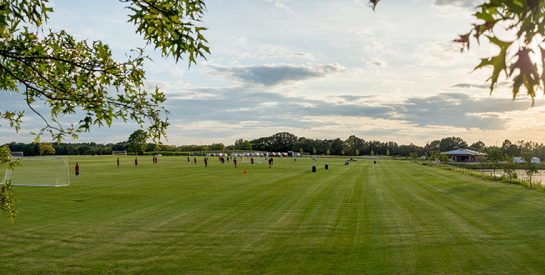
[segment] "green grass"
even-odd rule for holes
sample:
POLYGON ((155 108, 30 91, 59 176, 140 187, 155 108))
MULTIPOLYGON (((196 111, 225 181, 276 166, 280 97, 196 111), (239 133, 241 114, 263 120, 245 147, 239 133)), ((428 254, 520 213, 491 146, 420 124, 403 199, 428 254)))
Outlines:
POLYGON ((130 157, 122 157, 122 165, 117 169, 114 157, 70 157, 72 173, 74 161, 80 161, 82 175, 77 179, 72 178, 70 187, 16 187, 19 215, 14 225, 5 218, 0 219, 0 274, 45 272, 84 273, 123 272, 140 273, 392 273, 542 273, 545 268, 545 194, 516 186, 491 182, 453 172, 402 161, 356 161, 345 167, 342 160, 276 160, 272 170, 264 164, 251 166, 248 162, 236 169, 229 165, 221 165, 211 158, 209 168, 204 168, 200 158, 198 165, 188 164, 185 157, 162 157, 158 165, 152 165, 151 157, 141 158, 139 167, 135 168, 130 157), (318 173, 311 173, 311 165, 318 165, 318 173), (322 170, 325 162, 331 167, 328 171, 322 170))

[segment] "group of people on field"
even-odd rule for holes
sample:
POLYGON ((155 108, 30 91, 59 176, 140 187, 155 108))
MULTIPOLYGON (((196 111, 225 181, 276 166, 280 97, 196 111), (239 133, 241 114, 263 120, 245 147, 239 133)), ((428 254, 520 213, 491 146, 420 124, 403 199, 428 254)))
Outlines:
MULTIPOLYGON (((75 167, 75 174, 77 178, 79 177, 80 173, 80 167, 79 162, 76 162, 75 167)), ((229 156, 224 157, 222 156, 218 158, 221 164, 225 164, 226 160, 230 163, 230 158, 229 156)), ((274 160, 273 157, 269 157, 268 160, 269 168, 271 168, 273 164, 274 160)), ((152 161, 153 164, 158 164, 159 160, 158 156, 153 156, 152 161)), ((233 161, 234 167, 237 168, 237 156, 230 157, 233 159, 233 161)), ((208 155, 204 157, 204 164, 207 168, 209 159, 208 155)), ((134 162, 134 166, 138 168, 139 160, 138 162, 138 157, 135 157, 134 162)), ((253 157, 250 157, 250 162, 252 165, 256 163, 253 157)), ((120 161, 119 156, 116 161, 117 167, 121 166, 120 165, 120 161)), ((193 159, 194 164, 197 164, 197 159, 195 156, 193 159)), ((191 161, 189 155, 187 158, 187 162, 190 163, 191 161)))

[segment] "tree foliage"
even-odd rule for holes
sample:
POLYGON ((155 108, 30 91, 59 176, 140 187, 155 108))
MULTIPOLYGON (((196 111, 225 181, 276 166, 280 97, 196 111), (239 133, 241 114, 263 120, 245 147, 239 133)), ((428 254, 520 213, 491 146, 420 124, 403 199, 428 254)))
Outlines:
POLYGON ((493 170, 493 175, 495 175, 498 164, 505 159, 505 156, 503 152, 500 148, 496 146, 492 146, 492 147, 487 148, 486 153, 487 151, 487 159, 491 164, 492 162, 493 170))
POLYGON ((507 78, 513 81, 512 94, 514 100, 519 93, 520 87, 524 87, 530 97, 534 99, 537 91, 545 89, 545 72, 543 68, 545 61, 545 44, 543 44, 545 31, 545 1, 535 0, 489 0, 478 6, 477 11, 474 15, 476 21, 470 31, 459 36, 455 41, 462 44, 462 49, 469 49, 472 38, 479 43, 481 39, 486 39, 500 50, 496 55, 482 59, 475 69, 492 66, 492 73, 488 80, 490 84, 490 93, 492 93, 498 82, 502 73, 507 78), (515 38, 508 40, 500 37, 501 29, 505 30, 509 33, 515 34, 515 38))
POLYGON ((459 149, 462 149, 467 148, 467 144, 462 138, 458 137, 448 137, 440 140, 439 145, 439 150, 442 152, 459 149))
MULTIPOLYGON (((0 211, 4 212, 14 223, 17 213, 15 205, 15 198, 14 193, 12 187, 11 181, 9 179, 4 182, 0 182, 0 211)), ((0 146, 0 167, 6 169, 12 169, 16 167, 19 163, 11 158, 11 153, 8 146, 0 146)))
POLYGON ((237 139, 239 140, 236 140, 234 145, 234 149, 239 150, 252 150, 252 144, 247 140, 241 139, 237 139))
MULTIPOLYGON (((53 10, 48 0, 0 0, 0 92, 10 91, 22 94, 27 106, 43 120, 43 126, 36 134, 37 141, 45 133, 50 133, 55 140, 60 141, 67 135, 76 139, 81 132, 90 130, 93 125, 110 127, 115 120, 133 120, 141 126, 147 125, 150 136, 154 141, 159 141, 165 134, 167 125, 167 111, 162 104, 166 101, 165 94, 157 88, 153 91, 147 91, 144 85, 145 73, 143 65, 147 58, 141 48, 133 49, 124 61, 115 60, 108 45, 100 41, 80 41, 64 30, 56 32, 47 29, 47 21, 53 10), (79 121, 66 122, 65 117, 70 114, 82 115, 79 121), (41 113, 36 106, 48 106, 49 114, 41 113)), ((198 25, 205 9, 203 0, 182 0, 178 1, 156 0, 120 0, 130 10, 129 21, 136 26, 137 33, 141 34, 148 44, 153 44, 165 57, 172 56, 177 61, 187 55, 190 64, 195 63, 198 57, 203 57, 210 52, 203 34, 205 28, 198 25)), ((0 110, 0 118, 8 122, 9 126, 20 131, 24 112, 20 110, 0 110)))
POLYGON ((476 151, 483 151, 486 147, 485 143, 479 140, 480 141, 478 141, 474 143, 469 146, 469 149, 476 151))
POLYGON ((133 132, 129 137, 127 143, 128 141, 128 150, 137 154, 141 154, 146 150, 147 146, 147 144, 148 134, 144 131, 140 129, 133 132))
POLYGON ((513 158, 509 156, 505 156, 504 162, 505 162, 504 166, 503 167, 504 174, 508 176, 509 177, 509 181, 511 184, 512 178, 513 178, 517 176, 516 172, 516 168, 514 162, 513 163, 513 158))
POLYGON ((55 155, 56 153, 55 149, 51 143, 40 143, 39 146, 39 151, 41 156, 48 155, 55 155))
MULTIPOLYGON (((545 64, 545 1, 539 0, 485 0, 482 4, 478 5, 474 14, 475 22, 467 33, 459 35, 454 41, 461 44, 461 50, 469 50, 472 42, 480 44, 481 40, 486 39, 499 50, 497 54, 481 59, 475 70, 490 66, 492 70, 491 76, 486 80, 490 82, 490 94, 495 89, 502 75, 512 82, 512 95, 514 100, 523 86, 533 101, 538 90, 545 91, 545 72, 543 68, 545 64), (502 38, 502 32, 515 34, 513 39, 502 38)), ((374 9, 380 0, 370 0, 369 4, 374 9)))

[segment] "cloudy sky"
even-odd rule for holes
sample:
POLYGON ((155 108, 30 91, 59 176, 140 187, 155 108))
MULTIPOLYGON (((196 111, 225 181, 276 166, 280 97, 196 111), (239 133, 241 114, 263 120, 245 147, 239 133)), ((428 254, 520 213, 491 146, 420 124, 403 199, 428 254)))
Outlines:
MULTIPOLYGON (((146 64, 148 87, 158 86, 167 93, 170 125, 167 144, 202 144, 216 142, 232 144, 236 138, 252 139, 284 131, 311 138, 345 138, 352 134, 367 139, 421 144, 446 136, 460 136, 470 143, 481 140, 490 145, 502 143, 503 139, 545 141, 545 108, 541 94, 533 108, 527 96, 522 95, 513 103, 508 84, 503 82, 491 97, 485 81, 489 70, 471 71, 481 57, 488 56, 497 50, 484 44, 462 54, 451 40, 470 28, 472 11, 477 2, 473 0, 382 0, 374 13, 367 5, 368 0, 341 0, 337 1, 315 0, 208 0, 204 23, 209 29, 206 33, 213 54, 189 69, 186 62, 163 58, 151 49, 146 52, 155 60, 146 64)), ((53 30, 66 29, 80 39, 101 40, 110 44, 116 56, 122 58, 129 49, 146 45, 127 21, 127 13, 122 2, 111 0, 55 0, 53 4, 55 11, 48 24, 53 30)), ((138 129, 136 125, 116 123, 111 129, 96 129, 82 135, 78 141, 116 142, 125 140, 132 131, 138 129)), ((5 126, 0 127, 0 142, 33 140, 29 133, 40 123, 28 110, 24 128, 18 135, 5 126)), ((19 95, 0 93, 0 107, 22 106, 19 95)))

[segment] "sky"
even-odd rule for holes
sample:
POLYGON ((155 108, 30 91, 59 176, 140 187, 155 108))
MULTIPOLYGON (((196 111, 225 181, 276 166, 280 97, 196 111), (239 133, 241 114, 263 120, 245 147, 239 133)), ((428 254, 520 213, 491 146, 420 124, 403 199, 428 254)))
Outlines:
MULTIPOLYGON (((146 64, 146 85, 151 91, 156 85, 167 94, 166 106, 170 113, 166 144, 207 144, 221 142, 229 146, 238 138, 253 139, 287 131, 308 138, 345 138, 355 135, 366 140, 394 141, 403 144, 413 143, 423 145, 433 140, 449 136, 458 136, 470 143, 480 140, 489 145, 500 145, 504 139, 545 142, 545 106, 541 94, 533 107, 530 98, 523 93, 513 102, 509 82, 502 82, 491 96, 485 80, 489 77, 490 69, 472 71, 481 59, 498 51, 485 42, 463 53, 453 39, 470 29, 476 0, 382 0, 374 13, 365 0, 312 1, 308 0, 209 0, 202 24, 209 29, 205 32, 212 53, 189 68, 186 59, 175 63, 172 58, 164 58, 149 45, 145 52, 154 59, 146 64)), ((47 25, 53 30, 65 29, 79 39, 100 40, 109 44, 115 56, 121 60, 131 48, 146 46, 144 40, 135 33, 135 27, 127 22, 127 11, 124 4, 114 0, 53 0, 54 11, 47 25)), ((0 142, 31 142, 33 137, 30 132, 42 126, 38 118, 24 107, 20 94, 0 93, 0 109, 19 108, 26 111, 23 129, 18 133, 0 122, 0 142)), ((94 128, 71 142, 93 141, 103 143, 124 141, 139 125, 116 122, 109 128, 94 128)), ((63 119, 76 122, 81 118, 74 115, 63 119)))

